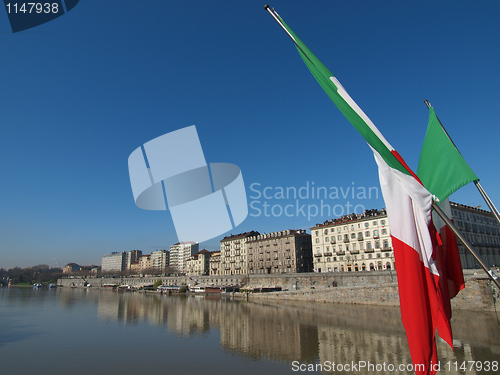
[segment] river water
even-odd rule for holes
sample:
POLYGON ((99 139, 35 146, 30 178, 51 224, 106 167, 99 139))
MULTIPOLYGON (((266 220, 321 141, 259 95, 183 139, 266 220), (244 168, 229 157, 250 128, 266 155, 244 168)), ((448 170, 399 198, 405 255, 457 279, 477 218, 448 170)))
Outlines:
MULTIPOLYGON (((67 288, 47 289, 11 288, 1 287, 0 292, 0 374, 54 374, 184 374, 221 375, 323 373, 352 374, 413 373, 407 370, 411 362, 398 308, 327 304, 262 303, 241 301, 211 296, 167 296, 94 289, 75 289, 67 288)), ((496 313, 456 311, 452 320, 454 336, 454 351, 438 339, 441 374, 499 374, 500 348, 499 320, 496 313)))

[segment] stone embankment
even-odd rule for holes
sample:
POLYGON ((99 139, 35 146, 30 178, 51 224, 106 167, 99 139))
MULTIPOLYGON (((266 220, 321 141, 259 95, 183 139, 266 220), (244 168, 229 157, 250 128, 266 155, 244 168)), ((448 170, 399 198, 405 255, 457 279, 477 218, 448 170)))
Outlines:
MULTIPOLYGON (((392 306, 399 306, 399 297, 396 279, 392 282, 382 283, 370 283, 371 279, 367 278, 364 280, 358 280, 358 285, 346 285, 329 288, 323 288, 304 290, 292 290, 279 292, 263 293, 253 293, 249 295, 249 300, 284 300, 308 302, 375 305, 392 306), (361 282, 366 280, 366 284, 361 282)), ((500 312, 500 293, 488 278, 479 271, 464 271, 465 287, 452 301, 452 308, 456 309, 490 311, 496 311, 500 312)))
MULTIPOLYGON (((162 280, 162 285, 177 286, 242 286, 242 289, 253 292, 234 293, 234 297, 243 297, 252 300, 280 300, 308 302, 398 306, 399 300, 396 275, 396 271, 377 271, 375 272, 337 273, 315 273, 268 275, 187 276, 169 277, 147 277, 83 278, 79 277, 58 279, 58 286, 75 287, 102 287, 116 285, 140 286, 151 285, 158 280, 162 280), (274 288, 282 291, 261 293, 255 291, 274 288)), ((490 311, 500 311, 500 293, 487 277, 482 270, 463 270, 467 286, 452 301, 452 307, 456 309, 490 311)))

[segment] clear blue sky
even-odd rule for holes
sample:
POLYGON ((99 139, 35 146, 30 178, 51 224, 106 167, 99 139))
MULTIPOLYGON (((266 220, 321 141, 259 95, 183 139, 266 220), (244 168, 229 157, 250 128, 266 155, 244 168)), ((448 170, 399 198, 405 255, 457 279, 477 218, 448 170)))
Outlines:
MULTIPOLYGON (((0 10, 0 38, 2 49, 1 104, 0 267, 27 266, 43 263, 62 266, 70 262, 99 265, 103 254, 138 249, 148 252, 169 247, 178 240, 168 211, 144 211, 135 206, 129 181, 127 159, 133 150, 153 138, 190 125, 196 125, 207 162, 232 162, 241 168, 251 205, 249 216, 232 234, 253 230, 268 232, 290 228, 307 228, 336 215, 303 216, 300 205, 321 207, 321 201, 310 196, 300 200, 257 197, 268 186, 268 196, 276 193, 278 188, 312 186, 339 189, 339 199, 328 198, 322 203, 342 209, 345 205, 384 208, 383 198, 375 196, 373 187, 379 188, 378 174, 371 150, 319 87, 301 60, 290 40, 258 1, 211 2, 205 1, 105 1, 81 1, 71 12, 51 22, 17 34, 11 32, 6 13, 0 10), (355 186, 357 195, 342 198, 341 191, 355 186), (262 210, 264 202, 277 208, 266 218, 262 210), (372 187, 372 198, 359 196, 360 189, 372 187), (279 211, 290 203, 289 217, 279 211)), ((499 121, 500 3, 496 1, 388 1, 305 1, 278 0, 270 3, 316 55, 333 72, 353 98, 415 171, 428 120, 428 111, 422 100, 429 98, 445 127, 495 203, 500 204, 499 151, 499 121)), ((453 202, 486 206, 472 185, 452 195, 453 202)), ((221 236, 200 245, 209 250, 217 250, 221 236)))

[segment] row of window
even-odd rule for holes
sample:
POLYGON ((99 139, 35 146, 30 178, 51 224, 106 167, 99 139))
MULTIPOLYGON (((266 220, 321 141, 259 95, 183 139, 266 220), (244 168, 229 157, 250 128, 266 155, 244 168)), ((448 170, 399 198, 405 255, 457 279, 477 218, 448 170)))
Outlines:
MULTIPOLYGON (((343 251, 343 250, 347 251, 358 250, 358 244, 352 243, 353 244, 336 245, 332 245, 331 247, 332 251, 343 251)), ((372 249, 372 241, 366 241, 365 243, 359 242, 359 250, 365 250, 365 244, 368 251, 372 249)), ((384 249, 390 247, 389 239, 383 239, 382 242, 382 246, 384 249)), ((374 249, 380 249, 380 241, 376 240, 378 241, 374 241, 374 249)), ((316 254, 320 252, 321 247, 317 245, 316 250, 316 254)), ((325 246, 325 252, 329 252, 330 246, 325 246)))
MULTIPOLYGON (((325 230, 324 228, 324 234, 333 233, 335 230, 335 228, 330 228, 331 229, 326 228, 325 230)), ((381 220, 380 219, 380 223, 381 227, 386 225, 386 220, 385 219, 381 220)), ((369 222, 367 221, 365 222, 364 223, 364 228, 369 228, 370 226, 369 222)), ((378 222, 379 221, 375 220, 373 221, 372 222, 372 226, 378 226, 378 222)), ((358 223, 357 225, 357 229, 361 229, 363 223, 358 223)), ((351 223, 350 227, 351 230, 355 230, 355 225, 351 223)), ((348 231, 348 225, 344 225, 343 229, 344 231, 348 231)), ((337 227, 337 232, 340 233, 341 231, 341 225, 337 227)), ((314 231, 317 237, 319 234, 319 230, 314 231)))
MULTIPOLYGON (((353 232, 350 237, 351 239, 355 239, 362 240, 363 238, 363 232, 359 232, 357 233, 353 232)), ((337 240, 340 241, 344 240, 348 242, 349 238, 348 234, 344 234, 342 238, 342 235, 337 235, 337 240)), ((324 240, 326 242, 335 242, 335 236, 333 235, 330 237, 325 237, 324 240)), ((379 230, 375 230, 372 232, 373 234, 374 239, 375 238, 379 237, 379 230)), ((365 237, 371 237, 371 233, 370 231, 365 231, 364 234, 365 237)), ((388 234, 387 229, 385 229, 385 228, 381 230, 382 235, 386 235, 388 234)), ((316 236, 315 243, 320 243, 320 238, 316 236)))
POLYGON ((456 210, 452 210, 453 217, 457 217, 462 219, 489 224, 495 225, 497 224, 495 219, 487 217, 482 215, 478 215, 470 213, 460 211, 456 210))
MULTIPOLYGON (((324 259, 322 262, 321 258, 317 258, 314 263, 318 263, 325 262, 323 263, 342 261, 350 261, 355 260, 353 261, 359 260, 356 256, 336 256, 332 257, 327 257, 322 259, 324 259)), ((382 254, 380 253, 376 253, 378 254, 366 254, 366 259, 364 255, 360 255, 359 259, 362 259, 360 260, 368 259, 383 258, 382 254)), ((389 258, 391 257, 391 253, 385 253, 385 258, 389 258)))
MULTIPOLYGON (((390 262, 386 262, 385 266, 381 261, 375 264, 371 262, 368 266, 364 263, 361 265, 355 264, 354 266, 350 265, 341 265, 338 267, 333 267, 333 272, 339 272, 364 271, 368 270, 372 271, 385 269, 388 270, 392 269, 392 266, 390 262)), ((332 272, 332 267, 328 267, 328 271, 325 269, 319 268, 314 272, 332 272)))

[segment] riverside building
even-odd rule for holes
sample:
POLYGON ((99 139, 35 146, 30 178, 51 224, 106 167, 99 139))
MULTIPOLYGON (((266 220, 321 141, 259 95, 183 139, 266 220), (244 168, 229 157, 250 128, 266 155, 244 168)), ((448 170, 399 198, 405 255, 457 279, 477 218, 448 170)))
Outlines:
MULTIPOLYGON (((491 267, 500 265, 500 225, 495 219, 491 212, 477 208, 457 203, 450 202, 452 218, 460 232, 465 235, 468 240, 472 245, 484 263, 491 267)), ((465 247, 459 239, 458 244, 461 262, 463 268, 478 268, 480 267, 470 253, 465 247)))
POLYGON ((186 275, 190 276, 201 275, 209 275, 210 269, 210 260, 212 253, 204 249, 193 255, 191 257, 186 263, 186 275))
POLYGON ((212 275, 221 275, 220 265, 221 263, 221 252, 220 250, 218 251, 213 251, 209 261, 209 274, 212 275))
POLYGON ((166 270, 169 266, 170 253, 166 250, 158 250, 151 253, 151 268, 155 270, 166 271, 166 270))
POLYGON ((181 273, 186 273, 186 263, 191 257, 191 256, 199 251, 199 244, 196 242, 189 241, 187 242, 180 242, 170 246, 170 266, 176 269, 181 273))
POLYGON ((311 229, 314 272, 345 272, 387 270, 395 269, 394 256, 389 225, 385 209, 380 210, 367 210, 362 214, 350 214, 337 219, 326 221, 322 224, 317 224, 311 229))
POLYGON ((220 274, 223 275, 227 275, 248 274, 248 263, 247 242, 248 238, 259 235, 261 233, 254 231, 247 232, 236 235, 232 235, 225 237, 220 241, 221 245, 221 251, 220 274))
POLYGON ((126 269, 127 252, 112 252, 111 254, 105 255, 102 258, 101 270, 103 273, 108 272, 120 272, 126 269))
POLYGON ((138 262, 140 258, 142 255, 142 251, 140 250, 133 250, 128 252, 127 251, 126 260, 126 265, 125 269, 131 269, 131 265, 134 263, 138 262))
POLYGON ((311 244, 311 235, 307 234, 305 230, 291 230, 287 230, 264 234, 260 234, 249 237, 246 242, 248 251, 248 274, 276 274, 302 272, 312 272, 313 266, 311 244))

